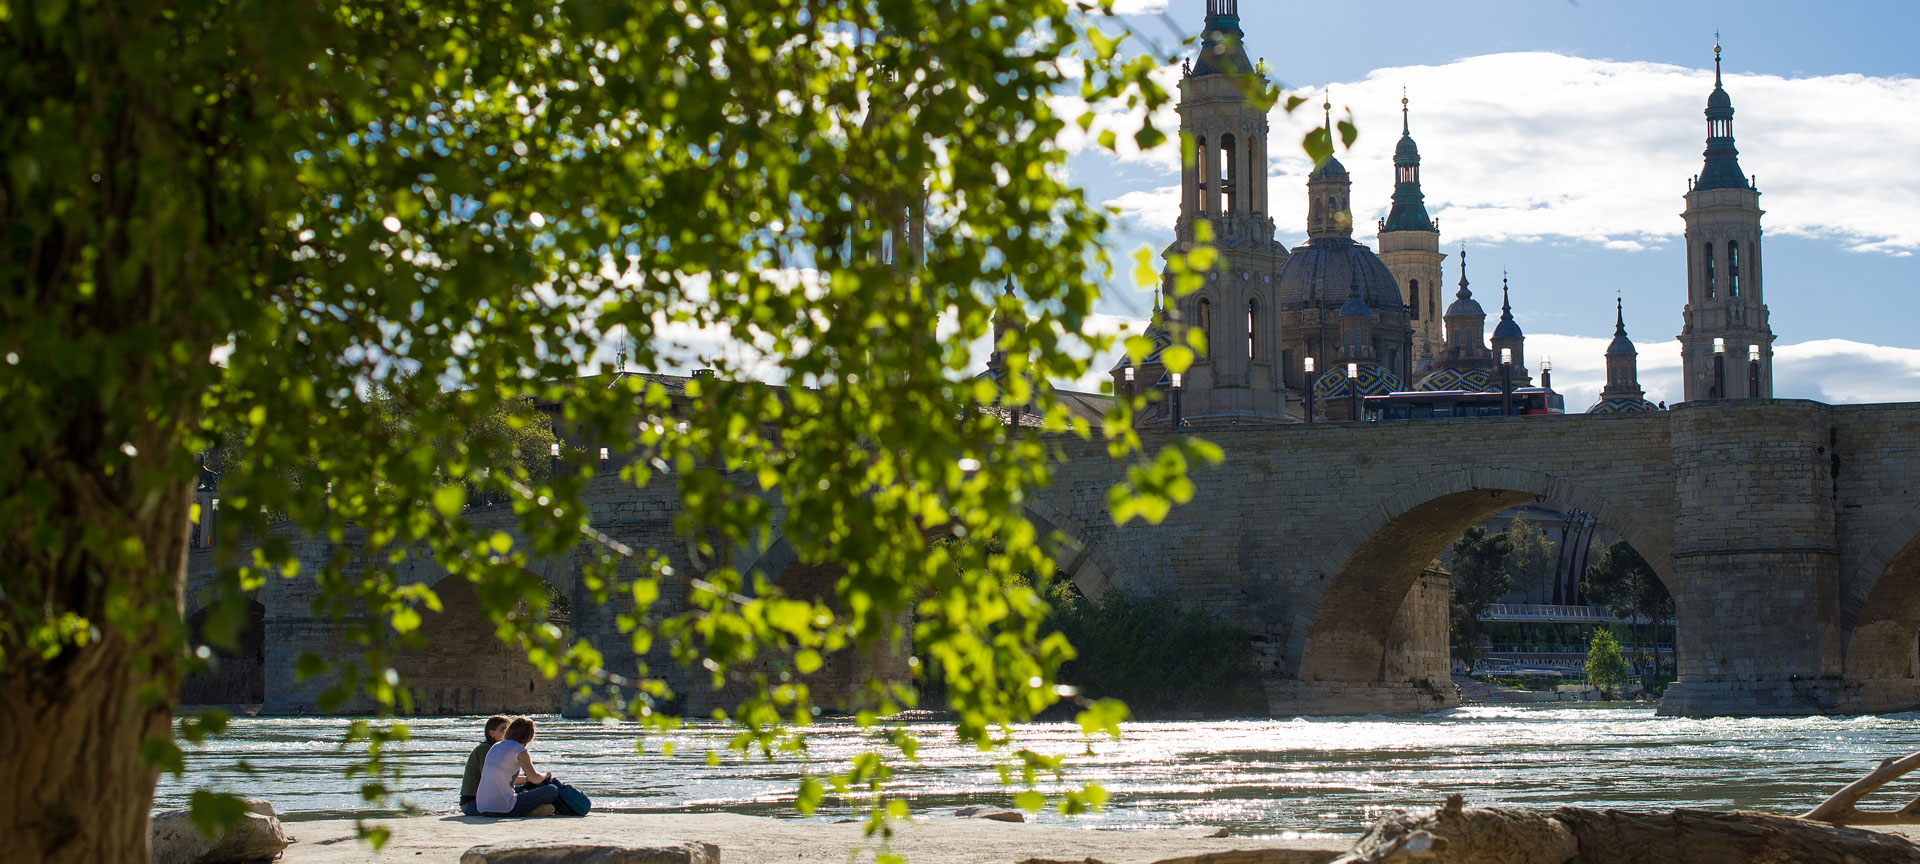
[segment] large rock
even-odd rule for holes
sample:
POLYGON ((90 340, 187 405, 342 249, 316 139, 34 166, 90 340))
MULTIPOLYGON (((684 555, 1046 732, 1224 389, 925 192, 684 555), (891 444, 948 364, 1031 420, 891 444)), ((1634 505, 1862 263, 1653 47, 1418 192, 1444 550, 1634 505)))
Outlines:
POLYGON ((290 842, 271 805, 265 801, 247 800, 248 812, 221 837, 210 839, 201 834, 189 818, 187 810, 156 811, 151 818, 150 841, 153 864, 249 864, 271 861, 278 857, 290 842))
POLYGON ((460 864, 720 864, 720 848, 711 843, 666 841, 650 845, 602 844, 554 840, 511 842, 474 847, 463 853, 460 864))
POLYGON ((1387 815, 1334 864, 1644 864, 1865 864, 1920 864, 1920 845, 1902 836, 1763 813, 1679 810, 1663 813, 1639 813, 1566 807, 1547 812, 1508 808, 1464 809, 1459 795, 1452 795, 1445 806, 1429 815, 1406 812, 1387 815))
POLYGON ((1004 822, 1025 823, 1026 815, 1023 811, 987 806, 967 806, 956 809, 955 816, 962 818, 973 818, 1004 822))

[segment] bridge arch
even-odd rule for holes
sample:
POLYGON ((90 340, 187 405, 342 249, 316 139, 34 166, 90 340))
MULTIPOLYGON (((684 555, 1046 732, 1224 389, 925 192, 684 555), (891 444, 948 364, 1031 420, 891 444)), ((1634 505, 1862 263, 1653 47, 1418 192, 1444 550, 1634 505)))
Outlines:
POLYGON ((1860 558, 1849 577, 1841 621, 1846 637, 1844 672, 1849 679, 1920 679, 1920 605, 1920 503, 1916 505, 1884 531, 1879 538, 1860 558))
POLYGON ((1674 589, 1671 538, 1653 528, 1654 518, 1638 518, 1589 486, 1562 476, 1524 469, 1476 468, 1426 475, 1381 501, 1347 529, 1320 560, 1317 577, 1322 583, 1307 627, 1292 630, 1283 664, 1293 666, 1294 677, 1307 681, 1380 681, 1385 673, 1385 644, 1396 613, 1424 568, 1467 528, 1504 509, 1531 501, 1554 500, 1587 511, 1616 531, 1643 556, 1670 590, 1674 589))
MULTIPOLYGON (((430 587, 441 601, 441 612, 423 611, 419 632, 426 642, 423 648, 400 651, 392 663, 414 695, 414 711, 419 714, 556 713, 564 707, 565 685, 560 679, 550 679, 533 666, 519 647, 501 641, 491 620, 486 617, 482 598, 474 583, 463 575, 451 575, 439 561, 422 553, 398 565, 401 580, 430 587)), ((522 574, 535 578, 571 604, 575 570, 564 557, 533 559, 526 564, 522 574)))

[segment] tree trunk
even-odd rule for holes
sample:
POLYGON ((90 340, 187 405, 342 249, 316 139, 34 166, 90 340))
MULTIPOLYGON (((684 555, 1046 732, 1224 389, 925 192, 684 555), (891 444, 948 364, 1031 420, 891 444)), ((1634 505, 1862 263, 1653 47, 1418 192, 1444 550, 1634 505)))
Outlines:
POLYGON ((68 644, 51 660, 25 651, 18 637, 4 634, 6 653, 0 680, 0 824, 8 864, 71 862, 149 863, 148 826, 158 768, 142 755, 144 742, 171 740, 171 714, 179 679, 180 620, 191 493, 185 482, 170 482, 144 507, 128 511, 97 478, 81 476, 65 489, 64 509, 93 512, 67 515, 62 523, 111 537, 111 542, 70 535, 63 550, 50 553, 9 544, 9 582, 40 586, 52 609, 83 615, 98 633, 84 645, 68 644), (130 536, 142 540, 144 567, 106 559, 97 553, 105 545, 130 536))

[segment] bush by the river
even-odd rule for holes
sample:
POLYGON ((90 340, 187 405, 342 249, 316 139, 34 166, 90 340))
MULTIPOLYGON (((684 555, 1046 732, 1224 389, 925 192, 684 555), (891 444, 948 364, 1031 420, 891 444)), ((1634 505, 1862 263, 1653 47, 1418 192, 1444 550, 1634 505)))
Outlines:
POLYGON ((1119 698, 1126 702, 1137 718, 1201 715, 1209 717, 1266 716, 1266 703, 1249 634, 1205 610, 1185 608, 1171 598, 1144 596, 1111 589, 1093 601, 1064 586, 1052 593, 1053 610, 1042 626, 1065 634, 1080 654, 1061 669, 1058 681, 1075 686, 1088 698, 1119 698))

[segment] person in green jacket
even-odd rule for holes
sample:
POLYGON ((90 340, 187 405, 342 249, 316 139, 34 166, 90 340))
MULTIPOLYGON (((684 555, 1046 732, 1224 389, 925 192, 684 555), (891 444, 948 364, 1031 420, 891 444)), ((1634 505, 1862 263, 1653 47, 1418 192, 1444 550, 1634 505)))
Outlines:
POLYGON ((468 816, 477 815, 476 798, 486 756, 492 745, 502 740, 510 719, 496 714, 487 720, 484 727, 485 739, 472 750, 466 763, 461 789, 459 805, 462 813, 468 816))

